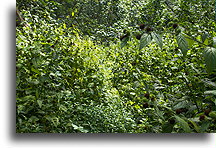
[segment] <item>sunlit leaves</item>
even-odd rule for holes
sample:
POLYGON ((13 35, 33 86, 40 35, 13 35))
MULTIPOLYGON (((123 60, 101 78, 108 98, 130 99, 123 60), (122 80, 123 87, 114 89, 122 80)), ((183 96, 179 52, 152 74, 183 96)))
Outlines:
POLYGON ((51 117, 51 121, 56 128, 59 124, 60 124, 59 119, 58 117, 51 117))
POLYGON ((71 124, 74 129, 78 131, 83 133, 87 133, 89 131, 85 129, 81 126, 78 126, 74 124, 71 124))
POLYGON ((208 90, 210 91, 205 91, 204 94, 209 94, 216 95, 216 90, 208 90))
POLYGON ((192 48, 192 47, 195 42, 194 40, 189 37, 190 36, 185 35, 185 38, 188 43, 188 48, 192 48))
POLYGON ((204 51, 204 55, 207 71, 209 73, 214 72, 212 71, 216 70, 216 48, 210 47, 206 47, 204 51))
MULTIPOLYGON (((212 132, 214 129, 212 125, 213 121, 199 121, 199 110, 208 107, 207 101, 215 103, 214 82, 207 84, 201 80, 209 81, 204 66, 211 72, 215 70, 215 57, 216 39, 210 40, 213 35, 198 21, 193 25, 201 30, 190 32, 194 27, 188 26, 185 15, 182 15, 185 20, 175 19, 171 24, 178 22, 178 27, 167 28, 167 24, 175 14, 168 15, 170 10, 165 7, 158 10, 159 3, 151 3, 143 5, 139 4, 136 9, 129 9, 131 5, 116 9, 118 6, 117 2, 111 2, 107 5, 100 5, 106 1, 100 2, 86 3, 78 2, 74 9, 67 10, 64 4, 57 11, 61 12, 58 21, 54 19, 47 22, 47 16, 41 23, 40 15, 45 13, 39 13, 32 17, 25 16, 27 21, 38 29, 32 29, 34 36, 29 32, 17 29, 17 80, 17 132, 55 132, 63 133, 84 132, 131 132, 138 133, 148 132, 161 133, 196 132, 212 132), (108 36, 115 38, 121 34, 124 28, 130 32, 123 32, 120 45, 117 38, 115 44, 108 36), (147 27, 136 28, 137 22, 144 23, 147 27), (203 48, 206 48, 204 52, 205 62, 202 57, 203 48), (162 9, 167 9, 162 15, 160 13, 162 9), (90 6, 81 9, 83 5, 90 6), (110 11, 105 11, 108 5, 110 11), (154 12, 148 10, 153 7, 154 12), (110 45, 103 45, 104 41, 110 45), (38 20, 32 22, 33 18, 38 20), (135 33, 139 35, 134 38, 135 33), (138 118, 140 122, 136 124, 138 118), (63 15, 61 11, 65 10, 63 15), (184 54, 184 60, 181 59, 184 54)), ((178 1, 173 2, 172 7, 177 11, 182 10, 178 6, 178 1)), ((208 119, 214 119, 209 115, 208 119)))

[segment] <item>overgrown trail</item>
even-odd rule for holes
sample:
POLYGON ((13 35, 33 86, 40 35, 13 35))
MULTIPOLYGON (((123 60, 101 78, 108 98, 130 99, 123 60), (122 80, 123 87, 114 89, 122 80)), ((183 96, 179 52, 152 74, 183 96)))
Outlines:
POLYGON ((166 0, 131 1, 121 0, 112 1, 108 0, 98 1, 83 0, 79 1, 56 1, 37 0, 33 1, 18 1, 17 5, 23 18, 16 28, 16 132, 21 133, 79 133, 198 133, 215 133, 216 112, 215 83, 216 62, 216 44, 214 27, 216 27, 214 20, 214 4, 213 0, 182 1, 166 0))

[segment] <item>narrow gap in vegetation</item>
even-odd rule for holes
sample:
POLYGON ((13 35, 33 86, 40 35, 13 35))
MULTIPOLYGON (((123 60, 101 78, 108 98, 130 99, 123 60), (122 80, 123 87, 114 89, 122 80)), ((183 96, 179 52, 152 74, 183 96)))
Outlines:
POLYGON ((215 7, 214 0, 179 1, 171 0, 55 0, 18 0, 16 10, 17 17, 16 24, 16 133, 23 133, 216 133, 216 128, 216 56, 215 7))

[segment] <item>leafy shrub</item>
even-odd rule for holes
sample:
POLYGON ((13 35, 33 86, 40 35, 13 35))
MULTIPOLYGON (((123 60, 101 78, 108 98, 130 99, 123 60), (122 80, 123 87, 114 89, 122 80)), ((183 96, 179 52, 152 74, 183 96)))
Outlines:
POLYGON ((37 0, 18 4, 26 21, 30 26, 17 26, 16 41, 16 104, 17 110, 16 115, 16 129, 18 133, 40 132, 53 133, 154 133, 215 132, 215 71, 215 34, 211 29, 215 25, 212 20, 212 12, 208 16, 211 25, 205 24, 201 19, 199 24, 187 29, 187 26, 193 22, 183 17, 195 15, 198 20, 202 16, 193 14, 195 9, 203 13, 211 12, 211 8, 204 11, 204 1, 186 2, 171 1, 164 3, 158 0, 146 2, 116 1, 53 1, 37 0), (147 27, 137 27, 136 24, 146 22, 147 27), (106 18, 99 18, 95 12, 100 8, 100 15, 106 18), (112 38, 124 34, 120 41, 112 38), (203 33, 199 32, 199 28, 203 28, 203 33), (68 11, 61 13, 67 7, 68 11), (134 35, 140 34, 139 39, 134 35), (129 24, 129 20, 135 20, 129 24), (89 7, 80 8, 85 5, 89 7), (111 10, 114 16, 110 15, 111 10), (176 10, 168 10, 174 8, 176 10))

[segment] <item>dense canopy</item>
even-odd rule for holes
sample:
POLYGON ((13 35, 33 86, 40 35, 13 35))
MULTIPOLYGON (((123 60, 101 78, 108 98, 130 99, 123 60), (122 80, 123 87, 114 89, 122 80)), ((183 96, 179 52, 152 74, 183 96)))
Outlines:
POLYGON ((215 4, 214 0, 82 0, 17 0, 16 43, 16 133, 23 133, 141 133, 216 133, 216 23, 215 4))

